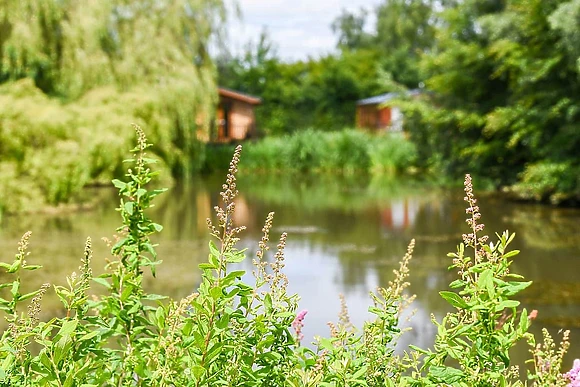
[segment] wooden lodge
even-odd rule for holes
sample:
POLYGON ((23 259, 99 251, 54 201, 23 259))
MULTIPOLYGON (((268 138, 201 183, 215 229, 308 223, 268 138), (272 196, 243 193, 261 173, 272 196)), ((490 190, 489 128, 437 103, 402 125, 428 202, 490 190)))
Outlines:
MULTIPOLYGON (((400 108, 388 103, 402 95, 400 93, 392 92, 364 99, 357 101, 356 114, 356 127, 378 131, 401 132, 403 129, 403 114, 400 108)), ((419 94, 419 90, 413 90, 408 92, 408 96, 413 97, 419 94)))
POLYGON ((216 142, 225 142, 243 140, 256 135, 256 122, 254 108, 261 103, 262 99, 232 90, 220 87, 218 90, 219 100, 217 111, 216 134, 216 142))

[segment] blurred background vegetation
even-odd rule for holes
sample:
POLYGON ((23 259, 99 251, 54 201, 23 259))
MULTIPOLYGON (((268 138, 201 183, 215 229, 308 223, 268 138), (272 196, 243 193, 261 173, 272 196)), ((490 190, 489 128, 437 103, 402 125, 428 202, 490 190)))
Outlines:
POLYGON ((349 173, 364 170, 376 173, 410 170, 455 181, 468 171, 488 186, 510 193, 513 197, 556 203, 580 203, 580 81, 580 0, 383 0, 378 7, 351 12, 343 11, 331 26, 337 38, 336 52, 307 60, 285 61, 265 29, 258 40, 249 42, 241 54, 228 53, 224 37, 229 10, 224 0, 129 0, 91 0, 83 2, 48 0, 0 1, 0 211, 33 210, 77 199, 85 185, 106 183, 122 172, 121 161, 133 140, 131 121, 143 125, 155 146, 153 152, 164 175, 179 180, 220 165, 220 149, 208 143, 217 99, 217 84, 262 98, 256 114, 262 140, 247 146, 246 163, 251 170, 286 169, 349 173), (399 102, 404 108, 406 138, 388 137, 377 140, 354 130, 356 100, 383 93, 421 88, 424 98, 399 102))
POLYGON ((469 171, 489 187, 503 190, 518 198, 557 203, 580 203, 580 84, 579 80, 580 52, 580 0, 384 0, 376 9, 342 13, 331 26, 337 37, 337 54, 289 63, 281 60, 266 30, 258 41, 247 45, 245 54, 239 57, 221 56, 217 60, 221 84, 261 96, 264 102, 258 109, 258 120, 267 135, 293 132, 308 127, 336 130, 355 125, 355 100, 386 92, 421 89, 425 98, 401 102, 405 112, 405 128, 418 153, 416 166, 426 173, 456 181, 469 171), (369 19, 376 19, 376 26, 367 26, 369 19))
POLYGON ((90 183, 108 182, 122 171, 121 161, 134 143, 131 122, 145 125, 151 142, 155 143, 155 153, 171 176, 178 178, 189 176, 199 168, 204 148, 198 139, 206 137, 217 96, 215 69, 209 54, 209 45, 222 34, 226 11, 223 0, 171 0, 156 2, 145 0, 92 0, 80 2, 49 0, 0 1, 0 211, 32 210, 68 201, 80 193, 80 188, 90 183))

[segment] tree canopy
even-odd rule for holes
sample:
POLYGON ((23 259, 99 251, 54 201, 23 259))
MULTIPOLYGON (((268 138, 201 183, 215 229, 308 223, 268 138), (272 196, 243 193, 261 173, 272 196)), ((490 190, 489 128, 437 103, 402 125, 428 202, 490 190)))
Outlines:
POLYGON ((454 177, 469 171, 485 177, 496 186, 510 186, 521 196, 556 201, 580 199, 580 182, 577 171, 580 164, 579 83, 577 42, 575 38, 580 18, 579 1, 545 0, 464 1, 447 8, 441 13, 443 22, 438 28, 437 44, 431 53, 423 57, 422 64, 426 77, 426 84, 432 98, 424 101, 415 112, 420 119, 413 126, 413 138, 423 144, 424 160, 454 177))
POLYGON ((151 151, 175 177, 189 176, 199 165, 204 153, 198 139, 208 139, 217 95, 215 66, 209 53, 210 45, 221 38, 227 9, 223 0, 89 0, 83 1, 61 0, 0 0, 0 192, 0 209, 15 210, 26 207, 32 210, 39 197, 52 204, 70 200, 86 183, 110 180, 120 169, 120 161, 134 136, 131 122, 144 124, 155 146, 151 151), (12 182, 17 176, 20 184, 12 182))

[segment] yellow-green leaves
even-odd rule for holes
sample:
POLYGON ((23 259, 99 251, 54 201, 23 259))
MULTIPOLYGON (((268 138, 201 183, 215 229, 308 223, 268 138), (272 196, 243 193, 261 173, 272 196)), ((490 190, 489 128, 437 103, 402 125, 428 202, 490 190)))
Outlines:
POLYGON ((453 292, 445 291, 440 291, 439 293, 448 303, 457 308, 464 309, 466 309, 468 306, 466 302, 460 296, 453 292))

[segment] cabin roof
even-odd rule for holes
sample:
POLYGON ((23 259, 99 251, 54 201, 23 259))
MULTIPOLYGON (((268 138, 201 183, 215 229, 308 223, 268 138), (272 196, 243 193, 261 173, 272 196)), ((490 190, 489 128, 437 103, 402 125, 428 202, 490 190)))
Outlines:
POLYGON ((219 87, 218 92, 219 96, 233 99, 245 102, 250 104, 257 105, 261 103, 261 99, 257 97, 229 89, 221 87, 219 87))
MULTIPOLYGON (((357 105, 374 105, 384 103, 396 98, 402 94, 398 92, 391 92, 367 98, 363 99, 357 101, 357 105)), ((416 89, 405 92, 405 96, 414 96, 420 94, 422 90, 416 89)))

